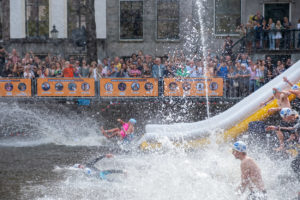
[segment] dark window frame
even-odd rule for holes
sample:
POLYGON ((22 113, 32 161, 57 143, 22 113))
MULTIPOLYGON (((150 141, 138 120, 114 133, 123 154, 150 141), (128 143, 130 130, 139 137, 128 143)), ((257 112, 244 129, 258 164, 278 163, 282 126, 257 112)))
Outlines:
MULTIPOLYGON (((217 19, 216 14, 216 1, 218 0, 214 0, 214 35, 217 36, 239 36, 239 33, 236 32, 232 33, 217 33, 216 22, 217 19)), ((242 14, 242 0, 238 0, 236 1, 240 1, 240 10, 239 8, 240 14, 240 23, 242 23, 242 18, 241 20, 242 14)))
MULTIPOLYGON (((86 9, 80 6, 73 12, 77 12, 75 16, 76 16, 76 26, 73 30, 70 26, 71 24, 70 19, 71 15, 69 11, 70 11, 69 8, 71 3, 70 0, 67 0, 67 30, 68 28, 67 32, 68 38, 71 38, 72 32, 72 31, 76 29, 81 29, 83 26, 85 30, 86 29, 86 11, 85 11, 86 9), (82 23, 82 17, 84 17, 85 19, 84 26, 82 23), (78 27, 77 25, 78 22, 78 27)), ((81 6, 82 5, 86 5, 86 0, 79 0, 80 1, 81 6)), ((79 1, 77 0, 75 0, 73 1, 79 1)))
MULTIPOLYGON (((290 2, 264 2, 263 6, 263 10, 262 14, 265 18, 266 6, 266 5, 277 4, 288 4, 289 6, 288 5, 289 9, 289 14, 288 18, 290 22, 292 18, 292 3, 290 2)), ((276 24, 275 20, 273 18, 273 22, 276 24)), ((282 19, 281 22, 282 24, 282 19)), ((268 20, 267 18, 266 20, 268 20)))
POLYGON ((4 1, 0 0, 0 41, 4 40, 3 39, 3 2, 4 1))
POLYGON ((50 19, 49 18, 49 0, 45 0, 48 2, 45 4, 42 3, 38 0, 34 0, 34 3, 30 3, 29 0, 25 0, 25 22, 26 34, 26 38, 31 39, 48 39, 50 34, 49 23, 50 19), (35 26, 36 30, 35 32, 37 35, 32 36, 28 35, 30 34, 28 29, 29 24, 28 24, 30 20, 26 19, 28 18, 28 13, 27 8, 32 5, 33 9, 37 9, 36 11, 37 15, 36 19, 31 21, 35 22, 35 26), (48 13, 47 20, 40 20, 39 17, 39 6, 44 6, 48 7, 48 13), (42 23, 48 23, 48 27, 47 25, 48 30, 46 35, 41 35, 40 24, 42 23))
POLYGON ((144 39, 144 1, 142 0, 119 0, 119 40, 122 41, 143 41, 144 39), (121 24, 121 2, 141 2, 142 4, 141 21, 142 25, 141 25, 142 27, 142 31, 141 29, 142 33, 141 38, 122 38, 121 35, 121 27, 122 29, 121 24))
POLYGON ((180 0, 156 0, 156 30, 155 32, 156 36, 156 40, 159 41, 168 41, 166 42, 173 41, 179 41, 180 39, 180 6, 180 0), (158 13, 159 5, 160 2, 173 2, 178 3, 178 16, 177 18, 167 19, 159 19, 158 13), (159 26, 159 22, 176 22, 177 20, 178 26, 178 36, 175 38, 171 38, 167 37, 161 38, 158 36, 159 32, 158 30, 159 26))

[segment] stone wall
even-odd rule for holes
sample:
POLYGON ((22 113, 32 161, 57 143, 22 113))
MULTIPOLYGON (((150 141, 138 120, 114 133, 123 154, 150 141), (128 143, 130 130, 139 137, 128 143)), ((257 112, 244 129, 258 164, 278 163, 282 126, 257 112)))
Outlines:
MULTIPOLYGON (((144 32, 143 41, 120 41, 119 36, 119 0, 106 0, 106 31, 107 39, 97 39, 98 53, 98 57, 101 59, 105 57, 124 56, 129 56, 133 53, 137 53, 138 50, 142 50, 146 54, 150 54, 154 56, 161 56, 176 50, 183 50, 188 54, 201 50, 202 45, 197 37, 201 35, 197 5, 201 1, 205 8, 199 12, 204 13, 205 25, 203 29, 206 35, 205 40, 205 45, 213 52, 219 53, 225 37, 218 37, 214 35, 214 0, 180 0, 180 40, 171 42, 169 41, 158 41, 156 38, 156 0, 144 0, 144 16, 143 20, 144 32)), ((29 41, 25 39, 9 40, 9 20, 4 20, 4 28, 4 45, 9 52, 12 48, 16 48, 21 55, 24 55, 26 51, 32 51, 37 54, 45 55, 49 52, 53 55, 61 55, 67 57, 70 55, 79 55, 86 54, 85 50, 76 46, 68 39, 59 39, 58 41, 48 40, 43 42, 29 41)), ((259 10, 263 13, 264 3, 278 2, 274 0, 253 0, 251 1, 241 0, 242 3, 241 14, 242 23, 246 23, 250 15, 254 14, 259 10)), ((295 25, 300 16, 300 1, 281 0, 281 2, 291 3, 292 24, 295 25)), ((5 19, 9 19, 9 1, 3 1, 3 7, 5 7, 7 12, 4 13, 5 19)), ((291 56, 295 62, 298 58, 297 52, 291 56)), ((265 57, 263 53, 259 55, 254 55, 254 57, 265 57)), ((234 42, 239 38, 233 37, 234 42)))

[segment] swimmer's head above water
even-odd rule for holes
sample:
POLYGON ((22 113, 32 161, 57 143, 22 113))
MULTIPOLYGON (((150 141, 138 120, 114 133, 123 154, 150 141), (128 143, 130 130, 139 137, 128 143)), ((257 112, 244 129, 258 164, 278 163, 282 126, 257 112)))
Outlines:
POLYGON ((299 86, 298 85, 294 85, 290 88, 293 90, 299 90, 299 86))
POLYGON ((278 92, 282 92, 281 88, 277 87, 272 89, 274 95, 275 94, 278 92))
POLYGON ((246 153, 247 148, 245 143, 241 141, 238 141, 234 143, 233 146, 233 150, 240 152, 242 152, 246 153))
POLYGON ((238 159, 242 160, 246 155, 247 148, 245 143, 241 141, 238 141, 233 144, 232 153, 236 159, 238 159))
POLYGON ((128 121, 132 124, 136 124, 137 121, 133 118, 132 118, 128 121))
POLYGON ((293 116, 296 117, 294 116, 298 116, 298 112, 290 108, 282 108, 280 111, 280 116, 283 118, 285 118, 293 116))

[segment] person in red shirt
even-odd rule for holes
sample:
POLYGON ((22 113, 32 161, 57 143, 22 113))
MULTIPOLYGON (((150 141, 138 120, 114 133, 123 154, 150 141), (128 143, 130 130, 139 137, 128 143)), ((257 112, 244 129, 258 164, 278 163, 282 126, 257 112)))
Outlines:
POLYGON ((69 64, 69 67, 65 68, 63 71, 63 77, 74 77, 74 69, 72 64, 69 64))

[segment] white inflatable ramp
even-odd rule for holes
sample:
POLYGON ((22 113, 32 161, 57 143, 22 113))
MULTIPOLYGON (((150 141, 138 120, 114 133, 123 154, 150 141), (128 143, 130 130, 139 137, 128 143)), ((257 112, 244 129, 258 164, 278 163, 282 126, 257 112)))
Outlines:
MULTIPOLYGON (((272 80, 259 89, 236 104, 227 110, 211 118, 201 121, 190 123, 179 123, 167 125, 153 124, 146 125, 146 132, 140 141, 142 149, 160 147, 161 145, 160 141, 166 137, 171 141, 178 143, 184 141, 184 143, 193 147, 201 145, 207 141, 205 140, 212 130, 222 130, 222 135, 225 141, 232 139, 236 137, 243 132, 247 130, 249 122, 262 120, 271 115, 266 111, 270 108, 277 107, 277 101, 275 100, 263 107, 260 107, 260 104, 268 99, 273 95, 272 88, 280 88, 283 90, 291 88, 288 84, 283 81, 283 77, 287 77, 293 84, 298 84, 300 77, 300 61, 299 61, 289 68, 283 73, 272 80)), ((296 97, 291 95, 291 100, 296 97)))

